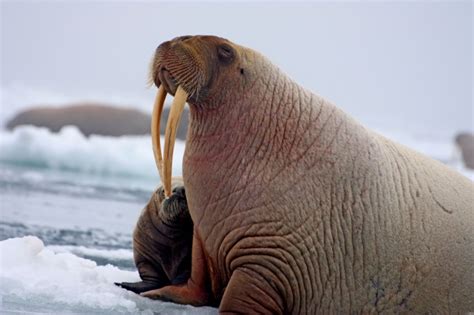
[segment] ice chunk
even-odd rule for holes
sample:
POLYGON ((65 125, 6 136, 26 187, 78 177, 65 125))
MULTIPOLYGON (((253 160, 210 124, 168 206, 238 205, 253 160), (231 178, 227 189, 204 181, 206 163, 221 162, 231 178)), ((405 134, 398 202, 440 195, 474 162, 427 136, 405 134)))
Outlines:
POLYGON ((25 237, 8 239, 0 242, 0 291, 2 303, 0 307, 0 312, 14 311, 19 312, 56 312, 107 313, 134 313, 153 314, 153 312, 163 312, 167 314, 213 314, 217 311, 212 308, 196 308, 146 299, 115 286, 113 282, 130 282, 139 280, 137 272, 125 271, 111 265, 99 266, 93 261, 78 257, 70 253, 54 253, 51 249, 45 248, 43 242, 34 235, 25 237))
MULTIPOLYGON (((59 133, 53 133, 45 128, 30 126, 19 126, 12 131, 0 130, 0 161, 12 164, 32 166, 39 168, 73 171, 79 173, 108 176, 112 175, 129 177, 129 176, 150 178, 157 179, 158 177, 153 156, 150 136, 132 136, 112 137, 92 135, 88 139, 74 126, 64 126, 59 133)), ((177 140, 175 146, 173 174, 178 175, 182 173, 181 168, 185 145, 183 141, 177 140)))

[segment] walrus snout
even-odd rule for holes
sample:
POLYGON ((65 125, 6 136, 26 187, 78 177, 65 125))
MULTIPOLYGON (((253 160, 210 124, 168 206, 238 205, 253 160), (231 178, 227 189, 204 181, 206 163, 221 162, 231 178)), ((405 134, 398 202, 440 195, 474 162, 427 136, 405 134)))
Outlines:
MULTIPOLYGON (((151 65, 150 76, 158 88, 163 82, 163 69, 166 69, 167 73, 173 78, 173 82, 176 86, 180 86, 189 94, 189 98, 197 101, 199 97, 202 97, 210 80, 212 72, 207 65, 209 57, 215 55, 216 46, 212 44, 209 40, 205 40, 203 36, 194 36, 186 35, 161 43, 157 48, 151 65)), ((172 94, 168 88, 167 93, 172 94)))

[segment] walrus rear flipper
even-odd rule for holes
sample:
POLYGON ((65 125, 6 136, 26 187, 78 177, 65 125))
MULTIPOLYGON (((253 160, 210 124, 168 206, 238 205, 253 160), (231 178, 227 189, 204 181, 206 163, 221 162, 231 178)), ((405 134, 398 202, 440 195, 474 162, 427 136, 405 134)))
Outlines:
POLYGON ((155 282, 145 281, 141 281, 139 282, 125 282, 117 283, 116 281, 115 285, 138 294, 151 290, 157 289, 163 287, 163 285, 159 283, 155 282))

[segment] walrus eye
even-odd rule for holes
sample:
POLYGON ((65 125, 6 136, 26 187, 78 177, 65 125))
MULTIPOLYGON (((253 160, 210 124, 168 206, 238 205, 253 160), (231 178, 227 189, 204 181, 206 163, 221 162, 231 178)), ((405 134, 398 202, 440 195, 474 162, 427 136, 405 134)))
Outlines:
POLYGON ((224 63, 228 63, 232 61, 234 57, 234 53, 232 48, 230 46, 226 45, 222 45, 218 47, 218 57, 220 61, 224 63))

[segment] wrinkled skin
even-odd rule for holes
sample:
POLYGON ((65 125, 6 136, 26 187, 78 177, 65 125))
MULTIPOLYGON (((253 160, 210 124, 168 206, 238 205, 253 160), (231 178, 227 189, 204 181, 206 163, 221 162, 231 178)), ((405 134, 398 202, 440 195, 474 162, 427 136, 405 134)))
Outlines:
POLYGON ((186 303, 203 294, 202 285, 210 282, 213 296, 220 302, 219 309, 222 313, 306 314, 317 313, 405 313, 463 313, 474 310, 474 187, 472 182, 440 163, 393 142, 367 129, 325 99, 299 86, 263 56, 256 52, 220 38, 209 36, 185 36, 162 44, 158 47, 152 67, 152 79, 173 95, 179 85, 188 93, 191 117, 183 166, 184 179, 190 214, 194 223, 192 274, 188 282, 179 286, 169 286, 150 292, 149 296, 186 303))
POLYGON ((186 282, 190 276, 191 268, 191 256, 193 225, 188 210, 185 191, 181 180, 175 180, 171 197, 165 200, 162 186, 153 193, 150 200, 143 210, 137 222, 133 235, 133 244, 134 260, 142 281, 133 283, 123 282, 116 285, 137 293, 141 293, 173 284, 181 284, 186 282))

